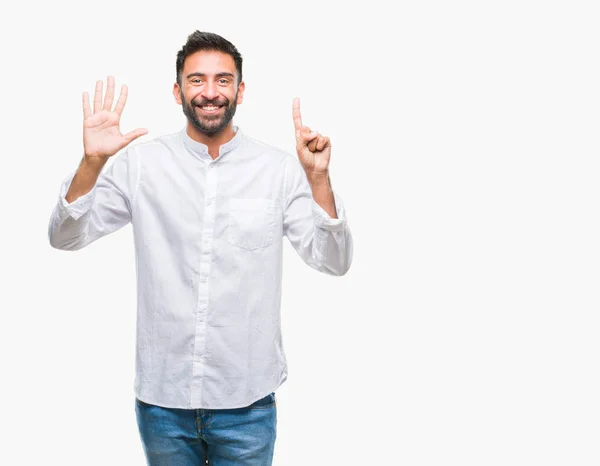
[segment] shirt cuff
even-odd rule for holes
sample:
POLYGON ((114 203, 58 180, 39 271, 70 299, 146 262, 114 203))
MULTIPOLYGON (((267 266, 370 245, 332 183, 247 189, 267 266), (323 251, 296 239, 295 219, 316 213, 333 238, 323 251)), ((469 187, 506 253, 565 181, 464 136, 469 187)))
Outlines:
POLYGON ((342 199, 333 191, 335 206, 338 218, 336 219, 331 218, 327 212, 312 199, 312 210, 315 220, 316 225, 321 228, 330 231, 339 231, 344 230, 347 222, 344 206, 342 199))
POLYGON ((90 210, 93 204, 96 192, 96 187, 94 186, 91 191, 79 197, 71 203, 68 203, 66 199, 66 195, 73 179, 76 173, 72 173, 68 177, 64 179, 61 185, 58 203, 63 214, 69 216, 75 220, 78 219, 90 210))

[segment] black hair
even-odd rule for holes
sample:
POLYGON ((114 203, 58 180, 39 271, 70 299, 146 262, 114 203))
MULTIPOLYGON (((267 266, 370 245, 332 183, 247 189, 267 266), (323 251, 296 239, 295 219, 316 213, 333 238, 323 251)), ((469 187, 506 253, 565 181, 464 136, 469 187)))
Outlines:
POLYGON ((236 68, 238 76, 238 86, 242 79, 242 56, 234 45, 224 38, 214 33, 204 32, 196 30, 188 36, 187 41, 182 48, 177 54, 176 65, 176 78, 177 82, 181 87, 181 75, 184 65, 185 59, 189 56, 199 51, 218 51, 229 55, 233 58, 236 68))

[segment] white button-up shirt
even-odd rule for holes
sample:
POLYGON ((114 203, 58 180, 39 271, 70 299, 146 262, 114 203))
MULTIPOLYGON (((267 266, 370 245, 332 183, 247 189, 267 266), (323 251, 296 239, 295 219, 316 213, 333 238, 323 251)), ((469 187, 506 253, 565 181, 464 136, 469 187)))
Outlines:
POLYGON ((282 344, 280 319, 283 243, 284 234, 306 263, 317 270, 334 275, 343 275, 352 261, 352 240, 341 199, 334 193, 338 219, 333 219, 313 200, 309 183, 297 157, 243 135, 236 127, 236 136, 220 147, 219 156, 214 160, 209 156, 207 146, 191 139, 185 130, 128 147, 108 165, 91 191, 70 204, 65 200, 74 172, 62 182, 58 202, 50 218, 49 237, 52 247, 68 250, 77 250, 131 222, 135 243, 138 292, 135 395, 144 402, 172 408, 232 408, 246 406, 276 390, 287 379, 287 364, 282 344))

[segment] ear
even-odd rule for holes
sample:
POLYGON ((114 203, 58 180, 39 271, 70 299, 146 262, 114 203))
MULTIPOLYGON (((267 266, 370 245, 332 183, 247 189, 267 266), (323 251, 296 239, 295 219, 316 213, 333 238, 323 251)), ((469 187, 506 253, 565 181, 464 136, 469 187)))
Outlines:
POLYGON ((243 101, 243 97, 245 89, 245 82, 243 81, 239 84, 238 88, 237 97, 237 105, 241 104, 243 101))
POLYGON ((173 93, 175 100, 177 104, 182 105, 181 95, 181 91, 180 87, 178 83, 175 83, 173 87, 173 93))

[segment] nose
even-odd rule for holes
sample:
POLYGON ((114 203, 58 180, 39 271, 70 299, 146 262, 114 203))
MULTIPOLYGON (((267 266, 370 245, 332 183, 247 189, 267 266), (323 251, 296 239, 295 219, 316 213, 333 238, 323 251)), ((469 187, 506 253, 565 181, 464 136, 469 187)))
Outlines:
POLYGON ((208 81, 204 86, 202 94, 206 99, 211 100, 215 99, 219 95, 216 84, 214 82, 208 81))

